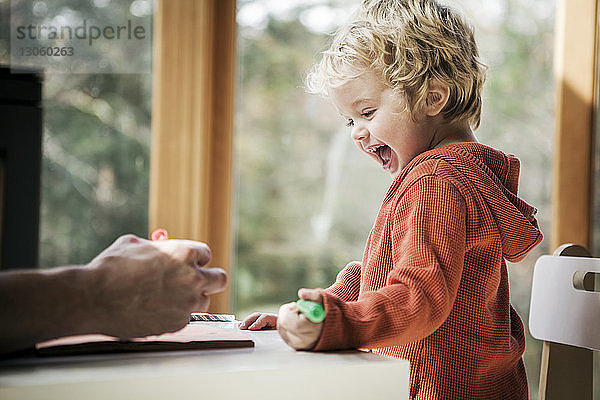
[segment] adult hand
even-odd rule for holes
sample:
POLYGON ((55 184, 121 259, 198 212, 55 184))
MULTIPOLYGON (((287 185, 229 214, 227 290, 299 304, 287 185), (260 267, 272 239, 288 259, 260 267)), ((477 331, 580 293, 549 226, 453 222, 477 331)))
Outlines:
POLYGON ((106 334, 123 338, 137 337, 179 330, 187 324, 191 312, 206 311, 209 304, 209 295, 222 291, 226 285, 226 272, 219 268, 200 268, 209 262, 211 257, 210 250, 205 243, 185 240, 150 241, 131 235, 126 235, 121 237, 91 261, 87 266, 95 277, 88 299, 95 311, 94 319, 98 330, 106 334))
MULTIPOLYGON (((307 319, 297 308, 295 302, 283 304, 280 308, 277 321, 277 328, 282 339, 290 346, 297 350, 308 350, 314 347, 320 336, 322 328, 322 323, 314 323, 307 319)), ((313 301, 323 305, 322 297, 317 289, 303 289, 298 290, 298 298, 305 300, 313 301)))

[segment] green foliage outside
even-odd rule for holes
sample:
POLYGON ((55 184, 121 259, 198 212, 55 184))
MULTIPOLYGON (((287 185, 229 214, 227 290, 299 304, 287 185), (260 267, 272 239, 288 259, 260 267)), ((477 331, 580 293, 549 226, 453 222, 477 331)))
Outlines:
POLYGON ((145 238, 147 226, 150 126, 150 75, 105 75, 51 75, 45 81, 44 155, 42 174, 42 205, 41 214, 40 263, 42 267, 87 262, 120 235, 131 232, 145 238))
MULTIPOLYGON (((147 230, 148 184, 150 132, 151 76, 147 74, 45 74, 43 91, 44 127, 41 202, 40 267, 86 263, 119 236, 125 233, 134 233, 145 237, 147 230)), ((0 1, 0 63, 8 64, 10 17, 20 25, 27 25, 27 17, 35 9, 44 19, 44 24, 51 25, 52 18, 74 14, 78 17, 92 21, 111 21, 115 15, 129 15, 133 1, 94 0, 83 6, 79 0, 35 1, 14 0, 11 14, 10 1, 0 1)), ((113 62, 127 63, 128 54, 117 44, 101 50, 113 62)), ((150 63, 151 53, 146 56, 150 63)))

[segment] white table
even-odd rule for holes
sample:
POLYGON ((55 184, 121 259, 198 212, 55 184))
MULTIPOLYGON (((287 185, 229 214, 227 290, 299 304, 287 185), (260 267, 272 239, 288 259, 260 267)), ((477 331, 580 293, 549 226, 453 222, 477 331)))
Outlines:
POLYGON ((303 400, 324 399, 330 400, 341 399, 409 399, 409 365, 407 361, 357 351, 341 352, 297 352, 287 346, 275 331, 249 332, 243 330, 255 341, 255 348, 85 356, 42 359, 35 362, 20 360, 0 363, 0 399, 86 399, 141 399, 145 400, 160 399, 299 399, 303 400))

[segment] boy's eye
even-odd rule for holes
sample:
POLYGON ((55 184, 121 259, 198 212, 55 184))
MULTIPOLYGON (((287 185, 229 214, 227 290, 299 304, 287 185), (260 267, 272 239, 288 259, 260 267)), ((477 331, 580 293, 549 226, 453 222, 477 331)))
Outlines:
POLYGON ((354 121, 351 119, 349 119, 346 124, 347 127, 351 127, 354 126, 354 121))
POLYGON ((364 118, 368 118, 372 116, 375 111, 374 108, 373 110, 369 110, 362 113, 361 116, 366 117, 364 118))

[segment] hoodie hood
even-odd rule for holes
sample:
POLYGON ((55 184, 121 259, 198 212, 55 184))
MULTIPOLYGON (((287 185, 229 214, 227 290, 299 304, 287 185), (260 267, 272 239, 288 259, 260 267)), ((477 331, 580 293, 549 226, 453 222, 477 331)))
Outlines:
POLYGON ((541 242, 542 235, 535 217, 536 209, 517 196, 520 170, 520 162, 515 156, 507 154, 482 144, 474 142, 462 142, 447 145, 440 148, 427 151, 417 156, 403 169, 390 188, 388 196, 395 190, 408 174, 424 161, 430 159, 441 159, 456 168, 457 172, 464 177, 461 181, 467 182, 468 189, 477 191, 492 214, 500 232, 503 255, 508 261, 515 262, 521 261, 531 249, 541 242))

